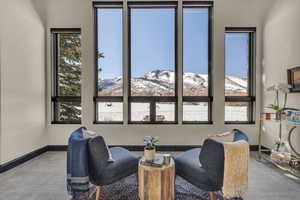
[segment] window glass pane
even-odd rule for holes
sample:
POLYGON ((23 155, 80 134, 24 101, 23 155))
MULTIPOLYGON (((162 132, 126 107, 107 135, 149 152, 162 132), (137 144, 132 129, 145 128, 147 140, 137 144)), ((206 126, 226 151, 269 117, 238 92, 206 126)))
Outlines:
POLYGON ((183 121, 208 121, 208 103, 206 102, 183 102, 183 121))
POLYGON ((81 112, 82 108, 81 106, 81 102, 57 102, 56 104, 57 118, 55 118, 59 121, 80 121, 81 119, 81 112))
POLYGON ((150 121, 150 103, 131 103, 131 121, 150 121))
POLYGON ((81 96, 81 50, 80 52, 81 42, 80 44, 81 37, 79 33, 59 33, 57 38, 58 52, 57 50, 58 55, 57 60, 58 64, 57 75, 57 90, 58 88, 57 95, 60 96, 81 96))
POLYGON ((133 8, 129 10, 131 14, 130 20, 131 48, 131 96, 175 96, 175 14, 175 8, 133 8))
POLYGON ((156 103, 156 121, 175 121, 175 103, 169 102, 159 102, 161 103, 156 103))
POLYGON ((248 80, 249 58, 249 33, 226 33, 225 38, 225 96, 248 96, 248 80))
POLYGON ((107 122, 112 121, 123 121, 123 103, 121 102, 98 102, 98 107, 97 105, 98 111, 98 121, 103 121, 107 122))
POLYGON ((209 45, 208 41, 209 31, 209 8, 184 8, 183 11, 183 72, 184 70, 183 79, 183 96, 208 96, 208 59, 209 45))
POLYGON ((98 31, 97 29, 98 35, 98 96, 123 96, 122 62, 122 8, 99 8, 97 14, 98 12, 98 31))
POLYGON ((249 103, 245 102, 226 102, 225 105, 225 121, 248 121, 248 109, 249 103))

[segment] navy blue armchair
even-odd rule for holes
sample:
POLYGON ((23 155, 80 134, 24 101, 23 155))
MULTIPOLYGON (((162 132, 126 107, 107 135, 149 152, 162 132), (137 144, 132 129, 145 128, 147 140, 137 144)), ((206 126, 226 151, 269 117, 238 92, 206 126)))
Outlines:
POLYGON ((96 189, 96 200, 99 200, 101 197, 101 186, 108 185, 113 183, 123 178, 133 174, 137 172, 138 168, 139 156, 136 155, 121 147, 115 147, 109 149, 115 162, 109 162, 109 153, 103 137, 97 135, 97 137, 90 139, 88 143, 89 155, 89 178, 92 183, 97 186, 96 189))
MULTIPOLYGON (((192 184, 196 186, 201 189, 209 192, 210 199, 216 199, 216 195, 212 192, 221 190, 223 185, 224 167, 224 148, 223 144, 215 140, 209 138, 204 141, 202 148, 195 148, 175 156, 175 160, 176 174, 180 176, 192 184)), ((241 131, 237 129, 234 129, 234 141, 243 140, 248 141, 248 137, 241 131)))

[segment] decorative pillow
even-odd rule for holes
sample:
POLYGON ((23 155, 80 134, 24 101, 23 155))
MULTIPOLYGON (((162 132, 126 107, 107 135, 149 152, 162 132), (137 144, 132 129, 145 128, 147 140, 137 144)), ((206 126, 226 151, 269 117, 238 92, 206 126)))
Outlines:
POLYGON ((86 138, 92 138, 98 136, 98 134, 96 132, 89 129, 82 129, 83 137, 86 138))
POLYGON ((230 132, 226 132, 212 136, 209 136, 209 138, 213 139, 220 142, 232 142, 234 141, 234 137, 235 135, 234 131, 228 131, 230 132))
MULTIPOLYGON (((82 130, 83 134, 83 137, 86 138, 92 138, 98 136, 98 134, 96 132, 89 129, 84 129, 82 130)), ((109 155, 108 162, 113 162, 115 161, 112 156, 111 152, 106 143, 106 147, 109 155)))

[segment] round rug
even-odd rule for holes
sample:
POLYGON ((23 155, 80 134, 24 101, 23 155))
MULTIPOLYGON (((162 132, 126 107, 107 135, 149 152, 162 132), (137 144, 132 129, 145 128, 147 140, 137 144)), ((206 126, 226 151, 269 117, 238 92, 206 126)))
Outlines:
MULTIPOLYGON (((105 186, 101 187, 101 194, 103 200, 138 200, 138 187, 135 174, 110 185, 105 186)), ((207 192, 203 191, 191 184, 186 181, 177 175, 175 184, 176 186, 176 200, 207 200, 208 196, 207 192)), ((91 195, 87 194, 82 195, 75 200, 95 200, 95 186, 92 186, 90 192, 91 195)), ((223 200, 219 193, 217 193, 219 200, 223 200)))

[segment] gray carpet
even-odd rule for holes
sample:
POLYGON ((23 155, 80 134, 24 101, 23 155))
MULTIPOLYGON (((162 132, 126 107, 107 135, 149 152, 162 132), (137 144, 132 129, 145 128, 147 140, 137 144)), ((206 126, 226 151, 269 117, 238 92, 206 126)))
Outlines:
MULTIPOLYGON (((66 190, 66 152, 48 152, 15 168, 0 175, 0 200, 67 200, 68 198, 66 190)), ((295 200, 300 198, 300 182, 287 174, 286 174, 269 164, 257 162, 255 158, 257 156, 253 153, 250 167, 249 182, 249 189, 247 193, 244 197, 244 200, 295 200)), ((191 197, 195 194, 190 193, 190 189, 188 188, 178 195, 191 197)))

